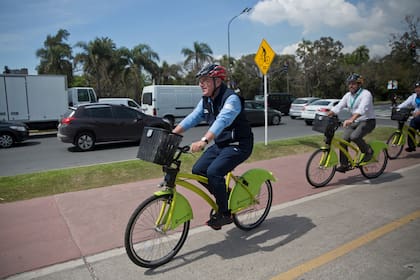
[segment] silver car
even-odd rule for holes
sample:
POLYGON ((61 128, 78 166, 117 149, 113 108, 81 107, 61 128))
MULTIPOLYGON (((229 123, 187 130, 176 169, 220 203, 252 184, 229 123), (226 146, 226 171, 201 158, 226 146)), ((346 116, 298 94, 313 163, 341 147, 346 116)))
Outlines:
POLYGON ((305 106, 313 102, 314 101, 318 100, 321 98, 313 97, 302 97, 294 100, 291 104, 289 115, 292 119, 300 118, 301 116, 301 114, 305 106))
POLYGON ((308 125, 312 125, 314 119, 316 114, 325 115, 329 114, 328 113, 331 109, 332 108, 339 103, 340 99, 319 99, 306 106, 302 112, 301 117, 305 122, 308 125))

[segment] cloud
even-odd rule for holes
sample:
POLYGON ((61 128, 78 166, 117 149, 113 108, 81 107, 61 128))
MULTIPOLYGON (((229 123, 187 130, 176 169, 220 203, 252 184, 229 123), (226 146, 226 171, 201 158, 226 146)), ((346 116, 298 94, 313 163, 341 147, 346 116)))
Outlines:
MULTIPOLYGON (((371 54, 376 55, 382 55, 389 52, 388 40, 390 39, 390 34, 402 33, 407 30, 407 25, 403 24, 405 16, 412 14, 412 15, 417 16, 420 6, 420 1, 416 0, 390 0, 386 1, 378 0, 353 1, 343 0, 319 0, 315 1, 309 0, 265 0, 257 3, 251 13, 250 18, 252 21, 261 23, 268 26, 273 26, 287 23, 301 29, 301 36, 306 38, 311 37, 316 40, 321 37, 330 36, 336 40, 340 40, 348 50, 350 45, 360 46, 365 45, 371 50, 371 54)), ((282 50, 289 52, 292 48, 292 44, 282 50)))
POLYGON ((252 21, 260 22, 266 25, 274 25, 285 21, 294 26, 299 26, 303 27, 303 34, 313 31, 318 30, 324 26, 334 27, 336 28, 348 26, 356 22, 360 16, 359 16, 357 8, 353 5, 343 0, 316 0, 318 1, 306 0, 297 1, 291 0, 268 0, 257 3, 250 16, 252 21))

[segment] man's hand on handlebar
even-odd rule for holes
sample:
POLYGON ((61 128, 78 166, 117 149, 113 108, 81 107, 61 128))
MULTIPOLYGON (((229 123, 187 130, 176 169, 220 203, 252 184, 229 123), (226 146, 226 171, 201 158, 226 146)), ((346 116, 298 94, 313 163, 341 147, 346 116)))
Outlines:
POLYGON ((201 152, 205 147, 207 143, 203 141, 200 140, 200 141, 193 142, 191 145, 191 152, 201 152))
POLYGON ((332 117, 336 114, 332 111, 329 111, 327 114, 328 117, 332 117))

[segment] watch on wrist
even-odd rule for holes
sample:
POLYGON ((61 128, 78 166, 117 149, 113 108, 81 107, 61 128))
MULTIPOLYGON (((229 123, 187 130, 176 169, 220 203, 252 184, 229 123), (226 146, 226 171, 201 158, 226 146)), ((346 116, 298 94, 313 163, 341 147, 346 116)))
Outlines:
POLYGON ((209 143, 208 139, 206 137, 202 137, 201 140, 201 141, 206 143, 207 145, 209 143))

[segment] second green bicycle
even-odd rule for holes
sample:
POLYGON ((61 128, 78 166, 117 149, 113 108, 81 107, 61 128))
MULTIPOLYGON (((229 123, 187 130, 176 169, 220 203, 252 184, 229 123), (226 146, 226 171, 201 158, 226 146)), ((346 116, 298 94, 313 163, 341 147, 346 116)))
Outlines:
POLYGON ((329 117, 320 115, 316 115, 314 123, 313 129, 319 132, 324 133, 325 137, 325 146, 318 148, 309 158, 305 169, 307 181, 314 187, 320 187, 324 186, 330 182, 334 176, 339 159, 336 150, 341 151, 348 159, 351 169, 359 168, 363 176, 369 179, 375 178, 381 175, 384 171, 388 162, 387 147, 384 142, 374 140, 369 143, 374 152, 372 159, 366 163, 362 161, 364 156, 356 145, 345 140, 335 135, 336 130, 340 127, 340 121, 335 117, 329 117))

